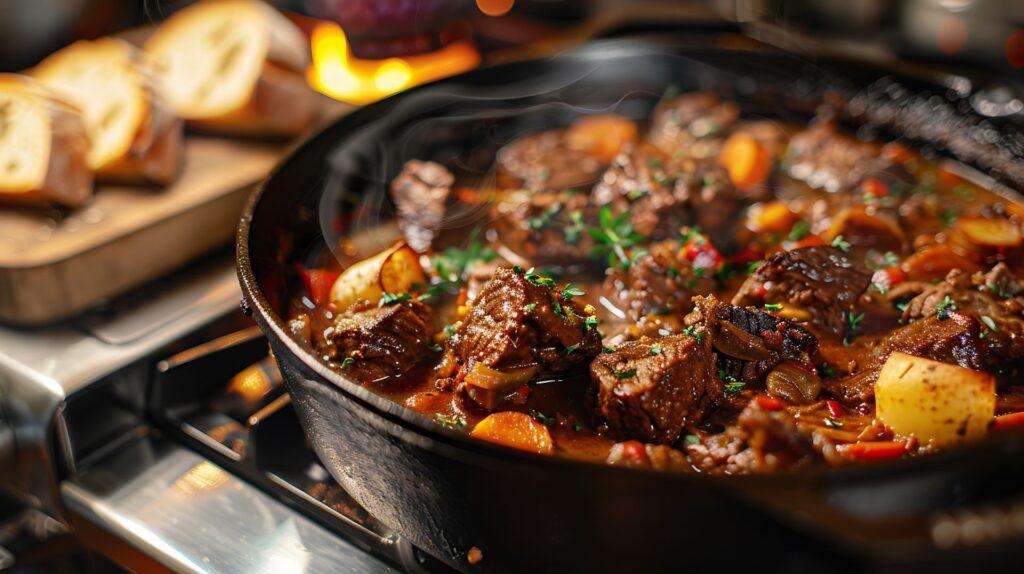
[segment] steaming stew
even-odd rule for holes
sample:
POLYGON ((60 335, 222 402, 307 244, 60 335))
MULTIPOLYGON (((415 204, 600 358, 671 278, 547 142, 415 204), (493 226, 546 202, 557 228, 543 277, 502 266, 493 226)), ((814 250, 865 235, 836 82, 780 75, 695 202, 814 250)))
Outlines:
POLYGON ((499 150, 490 185, 475 184, 434 162, 411 160, 389 186, 398 224, 393 244, 376 253, 360 252, 351 236, 312 265, 297 267, 290 331, 332 368, 376 392, 473 437, 533 452, 682 472, 761 473, 822 462, 835 465, 910 457, 964 443, 1024 422, 1024 389, 1014 386, 1024 358, 1024 296, 1016 276, 1024 267, 1021 206, 963 179, 956 171, 898 142, 865 142, 845 132, 828 116, 801 127, 745 119, 736 105, 703 92, 664 98, 644 124, 611 115, 589 115, 564 128, 529 134, 499 150), (452 225, 450 213, 487 213, 477 225, 452 225))

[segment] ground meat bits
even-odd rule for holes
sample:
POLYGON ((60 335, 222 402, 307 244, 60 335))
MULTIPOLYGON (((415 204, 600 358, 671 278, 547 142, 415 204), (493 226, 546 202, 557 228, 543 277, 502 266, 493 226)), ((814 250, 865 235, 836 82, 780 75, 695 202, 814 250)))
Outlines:
POLYGON ((624 343, 613 352, 598 356, 591 365, 590 372, 594 388, 597 413, 613 434, 659 444, 674 444, 684 433, 685 425, 698 423, 722 396, 723 388, 714 371, 715 360, 709 339, 698 333, 653 339, 648 339, 624 343))

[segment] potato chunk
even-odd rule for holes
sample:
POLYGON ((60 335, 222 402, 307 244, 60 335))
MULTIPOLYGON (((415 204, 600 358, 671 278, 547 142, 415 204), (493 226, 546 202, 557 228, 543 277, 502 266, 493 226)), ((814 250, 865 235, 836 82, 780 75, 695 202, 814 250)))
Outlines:
POLYGON ((418 255, 403 241, 374 256, 358 262, 347 269, 341 274, 332 287, 329 299, 342 311, 360 300, 378 301, 384 292, 395 294, 406 292, 417 286, 427 285, 427 278, 419 262, 418 255))
POLYGON ((995 403, 995 380, 992 374, 896 352, 887 359, 875 384, 877 416, 898 435, 916 437, 923 443, 930 443, 936 446, 945 446, 983 437, 994 415, 995 403))

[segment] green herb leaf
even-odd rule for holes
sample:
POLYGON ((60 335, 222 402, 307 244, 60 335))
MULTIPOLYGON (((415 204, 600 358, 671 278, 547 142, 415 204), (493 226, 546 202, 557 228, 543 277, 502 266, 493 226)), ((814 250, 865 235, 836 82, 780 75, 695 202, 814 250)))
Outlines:
POLYGON ((355 363, 355 359, 351 357, 347 357, 342 361, 341 366, 342 369, 346 368, 350 366, 355 363))
POLYGON ((700 439, 697 435, 687 434, 685 437, 685 444, 690 445, 700 445, 700 439))
POLYGON ((478 263, 485 263, 494 259, 497 255, 495 251, 478 240, 479 227, 470 233, 468 245, 465 249, 450 247, 434 258, 433 265, 438 274, 444 281, 453 282, 458 282, 478 263))
POLYGON ((783 304, 779 303, 771 303, 769 304, 764 304, 763 307, 765 310, 772 311, 778 311, 783 309, 783 304))
POLYGON ((727 383, 724 387, 724 392, 725 396, 734 396, 738 394, 745 387, 746 383, 741 381, 727 383))
POLYGON ((810 226, 806 221, 800 220, 794 224, 789 233, 788 237, 789 241, 800 241, 810 235, 810 226))
POLYGON ((564 352, 565 355, 568 355, 575 351, 580 345, 580 343, 576 343, 565 347, 564 352))
POLYGON ((935 307, 936 316, 941 320, 947 319, 949 316, 949 312, 957 310, 957 305, 947 294, 935 307))
POLYGON ((524 277, 527 281, 534 285, 546 287, 551 289, 555 289, 556 285, 554 280, 549 277, 547 277, 535 272, 535 268, 531 268, 525 272, 524 277))
POLYGON ((610 206, 605 205, 600 208, 598 216, 598 226, 588 229, 596 244, 591 256, 608 256, 611 266, 617 264, 624 270, 628 270, 633 260, 628 251, 645 238, 635 231, 633 226, 629 219, 631 212, 627 211, 617 216, 612 213, 610 206))
POLYGON ((585 292, 580 289, 576 287, 571 283, 568 283, 561 292, 562 297, 567 300, 569 300, 577 296, 582 296, 586 294, 585 292))
POLYGON ((993 319, 988 316, 984 315, 980 317, 982 322, 987 328, 993 332, 997 332, 998 330, 996 325, 993 319))
POLYGON ((579 210, 575 210, 569 213, 571 225, 564 228, 563 233, 565 241, 569 244, 574 245, 578 243, 585 228, 582 218, 582 212, 579 210))
POLYGON ((842 235, 837 235, 830 245, 844 252, 849 252, 851 246, 849 242, 846 241, 842 235))
POLYGON ((384 306, 411 300, 412 296, 408 292, 393 293, 383 292, 380 300, 378 304, 379 308, 384 306))
POLYGON ((434 417, 436 421, 444 426, 455 429, 456 428, 461 428, 466 426, 467 422, 464 416, 460 414, 454 414, 450 415, 442 413, 436 413, 434 417))
POLYGON ((661 355, 663 351, 662 350, 660 346, 654 345, 649 350, 649 354, 653 356, 661 355))
POLYGON ((552 205, 538 216, 529 218, 527 222, 530 228, 535 230, 540 229, 548 225, 555 216, 562 210, 562 203, 556 203, 552 205))
POLYGON ((683 333, 695 339, 699 343, 703 343, 704 333, 696 330, 696 325, 692 325, 683 330, 683 333))
POLYGON ((535 301, 524 306, 523 308, 525 312, 529 313, 533 311, 536 308, 537 304, 535 301))
POLYGON ((825 426, 835 429, 840 429, 844 427, 843 423, 834 419, 830 417, 824 417, 823 421, 824 421, 825 426))
POLYGON ((636 375, 636 369, 629 369, 625 370, 613 370, 613 372, 617 378, 622 379, 633 377, 636 375))
POLYGON ((584 333, 588 333, 592 330, 597 330, 599 326, 599 320, 595 315, 590 315, 585 318, 584 323, 584 333))
POLYGON ((952 226, 955 222, 958 216, 958 212, 953 209, 948 209, 943 212, 941 216, 944 223, 947 227, 952 226))
POLYGON ((608 347, 602 347, 602 353, 605 354, 612 354, 616 352, 616 349, 608 347))

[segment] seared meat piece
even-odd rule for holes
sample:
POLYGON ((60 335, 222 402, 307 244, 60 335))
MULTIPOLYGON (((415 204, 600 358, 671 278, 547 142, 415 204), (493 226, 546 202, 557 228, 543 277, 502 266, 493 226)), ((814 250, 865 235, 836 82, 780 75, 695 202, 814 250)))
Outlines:
POLYGON ((988 352, 985 340, 981 338, 981 325, 976 319, 958 312, 950 312, 947 319, 941 320, 936 317, 929 317, 911 323, 893 331, 874 349, 864 365, 853 375, 825 381, 826 390, 848 403, 857 403, 869 400, 874 396, 874 385, 882 365, 894 351, 956 364, 966 368, 977 370, 985 368, 988 352))
POLYGON ((601 338, 596 328, 586 323, 587 315, 575 301, 568 300, 552 288, 554 284, 550 279, 504 267, 497 269, 472 302, 470 310, 450 342, 456 362, 461 368, 460 379, 478 362, 491 369, 502 370, 538 365, 543 373, 561 373, 584 366, 601 351, 601 338))
POLYGON ((396 206, 399 226, 410 246, 420 254, 428 250, 436 233, 440 227, 445 213, 445 203, 454 182, 454 176, 443 166, 435 162, 410 160, 405 165, 402 171, 391 183, 391 196, 396 206))
POLYGON ((880 157, 878 148, 840 131, 834 122, 820 121, 791 138, 784 160, 790 176, 805 182, 812 187, 824 189, 829 192, 851 191, 869 177, 876 177, 888 183, 895 178, 904 179, 899 169, 886 159, 880 157))
POLYGON ((788 359, 807 364, 816 364, 817 340, 811 333, 794 323, 753 308, 747 308, 726 304, 713 296, 695 297, 695 309, 684 320, 687 325, 702 328, 710 338, 715 349, 719 354, 718 368, 727 375, 750 384, 759 384, 771 370, 781 362, 788 359))
POLYGON ((670 156, 681 155, 686 157, 707 158, 717 152, 717 144, 722 136, 728 132, 739 116, 739 109, 734 103, 721 101, 716 95, 706 92, 698 92, 665 99, 660 102, 652 114, 649 140, 670 156))
POLYGON ((647 468, 659 470, 678 472, 690 472, 692 469, 684 453, 671 447, 663 445, 645 444, 635 441, 629 441, 613 444, 606 461, 609 465, 618 466, 624 466, 632 468, 647 468))
POLYGON ((416 300, 408 300, 381 306, 365 302, 357 305, 337 317, 332 327, 325 332, 326 348, 321 350, 333 361, 342 362, 342 372, 362 383, 383 382, 391 378, 397 378, 414 366, 429 352, 428 345, 432 332, 433 312, 430 307, 416 300))
POLYGON ((700 471, 718 474, 746 474, 769 473, 835 456, 834 444, 824 436, 816 433, 807 425, 801 426, 795 417, 785 410, 771 410, 763 408, 757 400, 749 401, 737 420, 737 424, 729 426, 720 434, 703 437, 697 442, 685 446, 692 465, 700 471))
POLYGON ((577 264, 586 261, 594 245, 588 230, 594 219, 594 211, 585 195, 565 192, 555 193, 543 192, 537 193, 515 192, 505 196, 492 207, 494 225, 502 242, 514 252, 535 265, 577 264))
POLYGON ((985 366, 991 371, 1002 372, 1018 368, 1024 359, 1024 300, 1017 296, 1021 289, 1019 284, 1005 264, 1000 263, 987 273, 977 273, 971 276, 960 270, 952 270, 943 281, 937 284, 919 284, 922 291, 910 300, 904 312, 904 320, 914 321, 935 316, 941 319, 965 314, 977 323, 981 323, 987 349, 988 360, 985 366))
POLYGON ((849 314, 853 311, 858 299, 869 287, 872 274, 865 266, 837 248, 829 246, 814 246, 779 252, 773 255, 746 280, 733 299, 733 305, 757 305, 781 303, 792 307, 791 312, 800 309, 807 311, 834 334, 842 336, 846 334, 849 327, 849 314))
POLYGON ((741 202, 726 173, 722 168, 711 164, 698 164, 691 160, 675 160, 650 145, 641 145, 616 157, 593 191, 593 202, 598 205, 610 205, 616 215, 630 211, 630 220, 638 233, 654 239, 674 237, 682 225, 696 225, 713 235, 725 230, 739 212, 741 202))
POLYGON ((621 345, 612 353, 601 354, 591 363, 590 372, 594 390, 596 411, 612 434, 658 444, 673 444, 682 436, 686 425, 699 423, 722 396, 724 388, 715 373, 715 359, 710 339, 695 331, 694 335, 682 335, 628 342, 621 345))
POLYGON ((568 146, 565 129, 555 129, 525 136, 503 147, 497 154, 498 184, 504 188, 520 188, 532 191, 562 191, 574 188, 586 192, 598 178, 606 166, 606 162, 595 156, 568 146))
POLYGON ((692 298, 695 294, 711 292, 715 286, 714 280, 708 273, 697 273, 689 260, 679 257, 679 241, 670 240, 652 245, 649 252, 636 259, 627 271, 614 267, 604 284, 604 290, 610 300, 622 308, 634 322, 649 314, 668 314, 677 315, 692 308, 692 298))

